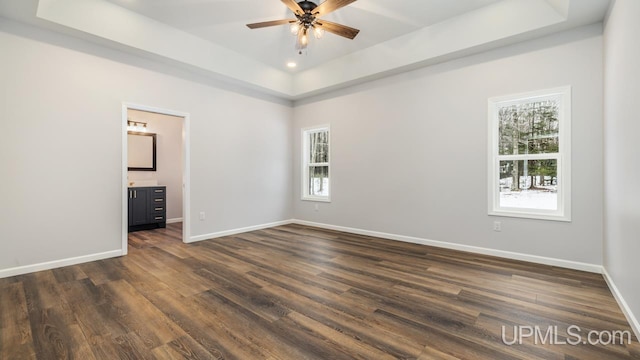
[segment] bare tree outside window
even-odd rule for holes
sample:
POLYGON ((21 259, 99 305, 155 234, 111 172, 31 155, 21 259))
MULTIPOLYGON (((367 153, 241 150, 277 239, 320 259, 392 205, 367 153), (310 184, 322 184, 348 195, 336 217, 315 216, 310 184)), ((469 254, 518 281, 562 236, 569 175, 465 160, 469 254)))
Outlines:
MULTIPOLYGON (((558 153, 559 145, 558 101, 554 99, 507 105, 499 108, 498 114, 499 138, 499 155, 520 155, 558 153)), ((557 163, 554 159, 538 160, 500 161, 500 207, 529 207, 539 209, 557 210, 557 163)))
POLYGON ((490 194, 490 213, 527 217, 526 214, 531 214, 568 219, 569 182, 570 140, 570 87, 490 99, 490 194))
POLYGON ((304 140, 305 172, 303 182, 306 188, 303 194, 303 199, 316 200, 328 200, 329 196, 329 188, 330 184, 329 179, 329 128, 318 128, 304 131, 303 134, 304 140))

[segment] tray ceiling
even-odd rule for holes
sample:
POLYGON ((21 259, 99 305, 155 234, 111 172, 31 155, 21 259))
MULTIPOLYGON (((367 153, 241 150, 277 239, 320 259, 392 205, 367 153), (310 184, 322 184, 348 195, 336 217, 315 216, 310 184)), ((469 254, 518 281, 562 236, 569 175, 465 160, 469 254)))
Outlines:
POLYGON ((359 0, 326 16, 325 19, 360 29, 360 33, 353 41, 328 33, 320 40, 312 39, 306 54, 298 55, 295 49, 295 37, 290 34, 287 25, 255 30, 248 29, 244 24, 292 17, 289 10, 278 0, 0 0, 0 15, 73 35, 191 69, 197 73, 287 99, 295 100, 392 74, 587 24, 603 21, 610 0, 359 0), (293 69, 287 68, 286 64, 293 61, 298 65, 293 69))

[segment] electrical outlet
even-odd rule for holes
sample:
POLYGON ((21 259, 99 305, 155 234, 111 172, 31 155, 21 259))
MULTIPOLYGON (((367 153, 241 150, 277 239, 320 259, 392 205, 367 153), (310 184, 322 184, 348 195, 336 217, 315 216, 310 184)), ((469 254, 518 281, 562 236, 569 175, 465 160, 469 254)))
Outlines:
POLYGON ((204 221, 205 219, 205 212, 200 212, 199 215, 199 219, 200 221, 204 221))
POLYGON ((493 230, 497 232, 500 232, 501 230, 501 222, 499 221, 494 221, 493 226, 493 230))

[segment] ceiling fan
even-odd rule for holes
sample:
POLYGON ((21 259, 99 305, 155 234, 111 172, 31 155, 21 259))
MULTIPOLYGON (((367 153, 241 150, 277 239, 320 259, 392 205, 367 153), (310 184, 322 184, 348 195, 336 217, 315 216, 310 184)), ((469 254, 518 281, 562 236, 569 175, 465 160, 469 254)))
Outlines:
POLYGON ((320 17, 345 6, 357 0, 327 0, 319 5, 313 2, 305 0, 298 2, 294 0, 281 0, 294 14, 297 19, 284 19, 257 23, 247 24, 250 29, 254 29, 280 25, 289 24, 292 35, 297 35, 297 48, 300 54, 307 47, 309 39, 309 32, 312 32, 316 38, 321 38, 325 31, 350 39, 354 39, 360 30, 351 27, 320 19, 320 17))

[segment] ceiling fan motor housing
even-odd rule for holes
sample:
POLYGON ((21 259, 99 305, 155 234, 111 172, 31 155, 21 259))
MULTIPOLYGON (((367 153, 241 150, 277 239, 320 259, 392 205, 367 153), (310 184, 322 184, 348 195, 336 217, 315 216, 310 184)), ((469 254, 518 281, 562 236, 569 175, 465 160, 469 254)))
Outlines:
POLYGON ((316 4, 310 1, 305 0, 297 3, 304 12, 305 13, 300 15, 296 14, 296 16, 300 22, 301 26, 302 26, 306 29, 308 29, 313 26, 313 25, 316 20, 315 16, 312 12, 317 6, 316 4))
POLYGON ((305 0, 303 1, 298 2, 298 4, 305 13, 309 13, 310 12, 318 6, 318 5, 310 1, 305 0))

